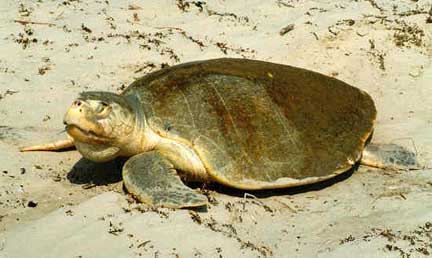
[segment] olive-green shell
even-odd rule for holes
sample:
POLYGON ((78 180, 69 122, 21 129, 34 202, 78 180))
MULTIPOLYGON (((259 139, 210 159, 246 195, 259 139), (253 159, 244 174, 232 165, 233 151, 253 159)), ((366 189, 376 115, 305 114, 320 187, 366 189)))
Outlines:
POLYGON ((231 186, 243 189, 255 189, 276 188, 307 184, 330 178, 349 169, 360 158, 365 142, 372 132, 376 111, 373 101, 368 94, 339 80, 308 70, 273 63, 243 59, 214 59, 183 64, 167 68, 150 74, 136 81, 124 91, 124 95, 132 94, 138 96, 141 101, 148 125, 162 136, 186 143, 194 149, 215 181, 231 186))

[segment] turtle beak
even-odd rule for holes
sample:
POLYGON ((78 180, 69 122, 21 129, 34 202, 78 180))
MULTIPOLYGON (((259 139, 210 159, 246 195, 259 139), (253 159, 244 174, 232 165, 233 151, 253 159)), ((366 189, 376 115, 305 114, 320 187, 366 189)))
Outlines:
POLYGON ((105 134, 104 128, 100 125, 95 115, 95 113, 90 106, 84 100, 76 99, 72 104, 66 113, 64 117, 63 122, 66 126, 66 130, 70 136, 77 140, 84 142, 97 142, 101 140, 99 138, 104 136, 105 134))
MULTIPOLYGON (((84 101, 77 99, 79 100, 75 100, 67 111, 64 117, 63 122, 66 126, 73 125, 80 126, 78 127, 88 128, 89 124, 86 117, 87 109, 88 111, 89 107, 84 101)), ((92 127, 91 124, 90 127, 92 127)))

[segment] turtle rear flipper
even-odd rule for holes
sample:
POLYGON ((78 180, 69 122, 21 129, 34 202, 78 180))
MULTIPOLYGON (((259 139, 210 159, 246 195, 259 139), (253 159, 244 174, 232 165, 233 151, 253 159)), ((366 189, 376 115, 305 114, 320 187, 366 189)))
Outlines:
POLYGON ((163 155, 156 151, 151 151, 145 153, 139 154, 132 157, 126 162, 123 168, 123 176, 124 184, 128 191, 140 201, 152 205, 172 208, 195 207, 207 205, 207 199, 204 195, 196 193, 195 191, 184 185, 170 161, 166 159, 163 155))
POLYGON ((363 155, 361 160, 361 164, 367 166, 385 169, 408 170, 420 169, 422 168, 418 162, 416 154, 401 146, 394 144, 377 144, 371 143, 366 146, 363 152, 363 155))
POLYGON ((29 146, 20 148, 21 153, 22 152, 33 151, 60 151, 65 149, 74 147, 75 146, 74 141, 70 136, 68 139, 58 141, 44 144, 29 146))

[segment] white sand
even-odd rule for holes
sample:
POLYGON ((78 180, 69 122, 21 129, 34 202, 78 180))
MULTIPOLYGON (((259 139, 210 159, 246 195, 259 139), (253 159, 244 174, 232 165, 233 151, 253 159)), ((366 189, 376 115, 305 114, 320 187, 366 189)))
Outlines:
POLYGON ((218 203, 210 206, 207 212, 197 214, 184 210, 139 211, 126 202, 116 164, 94 165, 85 161, 74 151, 55 153, 18 153, 20 146, 62 138, 62 117, 69 104, 81 90, 119 91, 135 79, 166 64, 219 57, 245 57, 287 64, 314 70, 343 80, 370 93, 376 102, 379 114, 374 138, 375 142, 395 142, 412 148, 412 140, 424 165, 432 166, 432 23, 426 23, 432 1, 387 1, 383 0, 335 1, 222 1, 108 1, 22 1, 2 0, 0 4, 0 222, 0 257, 202 257, 408 257, 427 257, 432 255, 432 202, 432 169, 412 172, 388 172, 361 167, 350 177, 324 189, 291 195, 287 194, 246 201, 229 193, 210 192, 218 203), (279 30, 294 23, 294 29, 281 36, 279 30), (53 24, 30 24, 24 26, 14 20, 53 24), (83 185, 92 182, 97 186, 83 190, 83 185), (38 204, 35 208, 28 207, 29 200, 38 204))

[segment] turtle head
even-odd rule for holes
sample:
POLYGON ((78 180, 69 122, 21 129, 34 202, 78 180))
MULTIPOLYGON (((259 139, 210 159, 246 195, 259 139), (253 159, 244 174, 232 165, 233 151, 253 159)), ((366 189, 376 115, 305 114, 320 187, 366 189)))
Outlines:
POLYGON ((67 133, 73 138, 78 151, 86 158, 98 162, 103 162, 111 160, 115 158, 121 154, 125 139, 129 135, 133 134, 135 126, 135 114, 132 108, 128 102, 123 96, 108 92, 94 92, 83 92, 72 104, 64 116, 64 122, 67 133))

